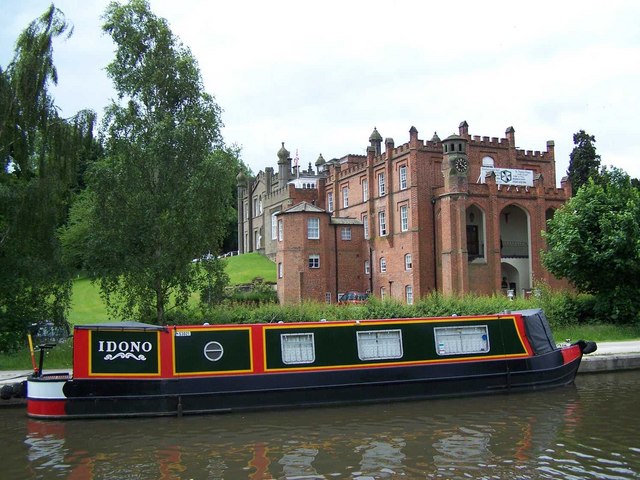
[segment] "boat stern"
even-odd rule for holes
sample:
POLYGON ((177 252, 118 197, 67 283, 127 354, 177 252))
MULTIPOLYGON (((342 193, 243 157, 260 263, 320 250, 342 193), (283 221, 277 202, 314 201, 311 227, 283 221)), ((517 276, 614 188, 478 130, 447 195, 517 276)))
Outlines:
POLYGON ((66 416, 66 408, 67 398, 63 390, 66 383, 71 380, 71 375, 66 373, 61 373, 57 374, 47 374, 39 376, 34 374, 27 379, 27 416, 35 418, 62 418, 66 416))

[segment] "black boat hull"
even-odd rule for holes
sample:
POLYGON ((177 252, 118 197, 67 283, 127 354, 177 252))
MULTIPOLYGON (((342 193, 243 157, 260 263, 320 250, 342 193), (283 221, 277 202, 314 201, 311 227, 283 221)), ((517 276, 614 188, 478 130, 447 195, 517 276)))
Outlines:
POLYGON ((570 356, 560 350, 533 357, 515 359, 325 371, 228 376, 149 380, 113 379, 107 381, 98 379, 58 380, 47 378, 31 379, 31 383, 60 381, 64 398, 38 399, 41 408, 32 408, 30 415, 36 417, 74 418, 144 416, 164 416, 284 408, 397 401, 517 392, 559 387, 573 383, 581 358, 580 348, 574 347, 570 356), (55 408, 46 402, 57 402, 55 408))

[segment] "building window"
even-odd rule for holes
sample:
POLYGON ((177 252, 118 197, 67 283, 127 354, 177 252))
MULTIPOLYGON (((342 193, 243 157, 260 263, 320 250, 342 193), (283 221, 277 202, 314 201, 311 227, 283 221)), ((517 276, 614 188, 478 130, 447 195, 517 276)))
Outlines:
POLYGON ((399 186, 400 190, 403 190, 407 188, 407 167, 408 166, 404 165, 400 167, 399 172, 399 186))
POLYGON ((271 236, 272 240, 276 240, 277 239, 278 231, 278 221, 276 216, 279 212, 278 210, 271 215, 271 236))
POLYGON ((283 240, 283 220, 278 220, 278 240, 281 241, 283 240))
POLYGON ((258 216, 258 198, 254 198, 253 201, 253 217, 258 216))
POLYGON ((387 235, 386 216, 385 211, 382 211, 378 213, 379 228, 379 235, 381 236, 385 236, 387 235))
POLYGON ((467 249, 469 258, 472 259, 482 256, 480 253, 479 229, 477 225, 466 225, 467 239, 467 249))
POLYGON ((493 168, 494 166, 494 160, 493 158, 489 156, 485 156, 482 160, 482 166, 485 167, 493 168))
POLYGON ((367 275, 371 274, 370 273, 370 261, 368 260, 367 259, 364 263, 364 273, 367 275))
POLYGON ((281 334, 281 344, 282 360, 284 364, 304 364, 313 363, 315 360, 314 333, 300 333, 298 334, 281 334))
POLYGON ((244 218, 246 221, 249 217, 248 204, 248 202, 244 202, 244 218))
POLYGON ((385 298, 386 292, 385 287, 380 287, 380 296, 383 301, 385 298))
POLYGON ((406 253, 404 257, 405 265, 405 270, 407 270, 407 271, 412 269, 412 256, 409 252, 407 255, 406 253))
POLYGON ((325 295, 325 303, 330 304, 331 302, 332 297, 331 292, 326 292, 325 295))
POLYGON ((259 204, 258 211, 260 215, 263 213, 263 203, 261 197, 259 200, 259 204))
POLYGON ((255 230, 254 233, 254 244, 256 249, 259 249, 261 246, 261 236, 259 230, 255 230))
POLYGON ((316 269, 320 268, 320 256, 317 254, 310 254, 308 258, 308 262, 309 268, 316 269))
POLYGON ((361 184, 362 186, 362 200, 363 202, 368 200, 369 196, 368 181, 367 179, 363 179, 361 184))
POLYGON ((379 196, 383 196, 386 195, 386 191, 385 176, 384 172, 382 172, 378 174, 378 188, 379 196))
POLYGON ((378 331, 357 331, 357 338, 358 356, 362 361, 370 360, 395 359, 403 357, 401 330, 380 330, 378 331))
POLYGON ((408 226, 408 206, 403 204, 400 208, 401 229, 402 233, 408 231, 409 227, 408 226))
POLYGON ((328 192, 327 195, 327 204, 328 210, 329 212, 333 212, 334 208, 333 199, 333 192, 328 192))
POLYGON ((346 186, 342 188, 343 208, 347 208, 349 205, 348 197, 349 191, 348 187, 346 186))
POLYGON ((362 221, 364 229, 364 237, 365 239, 369 239, 369 230, 368 217, 367 215, 363 215, 362 217, 362 221))
POLYGON ((320 239, 319 218, 309 218, 308 221, 308 231, 307 233, 308 239, 320 239))
POLYGON ((413 291, 412 286, 408 285, 406 286, 405 287, 405 293, 406 303, 410 305, 413 304, 413 291))
POLYGON ((382 273, 386 273, 387 269, 387 266, 385 257, 381 257, 379 261, 380 268, 380 272, 382 273))
POLYGON ((341 240, 342 240, 346 241, 351 240, 352 236, 351 228, 350 226, 346 226, 341 228, 341 240))
POLYGON ((278 264, 278 278, 283 278, 283 266, 281 262, 279 263, 278 264))
POLYGON ((436 351, 438 355, 451 355, 468 354, 485 353, 489 352, 490 347, 488 335, 488 327, 485 325, 481 326, 434 327, 436 351))

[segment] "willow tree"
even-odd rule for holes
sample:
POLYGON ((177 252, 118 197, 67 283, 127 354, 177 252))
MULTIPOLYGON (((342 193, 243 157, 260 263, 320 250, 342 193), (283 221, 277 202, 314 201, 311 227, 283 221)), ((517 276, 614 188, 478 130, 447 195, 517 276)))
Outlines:
POLYGON ((115 59, 106 67, 119 98, 107 107, 102 132, 105 150, 105 159, 92 165, 86 176, 87 190, 77 205, 72 227, 67 230, 64 238, 69 239, 79 230, 85 233, 74 237, 83 239, 83 263, 93 279, 98 281, 111 315, 162 323, 169 308, 184 305, 192 292, 198 288, 199 265, 190 261, 205 254, 217 252, 225 232, 224 226, 231 204, 235 160, 231 151, 224 146, 220 131, 220 109, 213 97, 205 92, 197 63, 191 53, 172 33, 166 20, 153 15, 146 0, 134 0, 124 5, 114 2, 107 7, 103 28, 116 44, 115 59))
POLYGON ((0 173, 0 350, 9 349, 21 341, 28 323, 39 320, 63 321, 70 302, 70 274, 61 261, 61 249, 55 232, 65 222, 72 193, 78 186, 78 181, 89 150, 94 149, 93 128, 95 116, 91 111, 84 111, 69 119, 61 118, 49 90, 58 79, 53 59, 53 41, 58 37, 68 37, 72 31, 63 14, 52 5, 41 17, 31 23, 17 38, 14 57, 5 70, 0 69, 0 158, 2 162, 0 173))

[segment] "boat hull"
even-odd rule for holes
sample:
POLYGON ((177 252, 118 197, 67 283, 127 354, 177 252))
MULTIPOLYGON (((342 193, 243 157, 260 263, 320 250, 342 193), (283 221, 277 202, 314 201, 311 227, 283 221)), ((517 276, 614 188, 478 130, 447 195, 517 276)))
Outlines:
POLYGON ((534 357, 466 362, 323 371, 270 373, 249 376, 239 375, 162 379, 75 379, 58 376, 35 377, 29 380, 28 415, 40 418, 70 418, 156 416, 228 412, 252 410, 399 401, 528 391, 564 386, 573 383, 582 355, 580 347, 576 345, 534 357))

